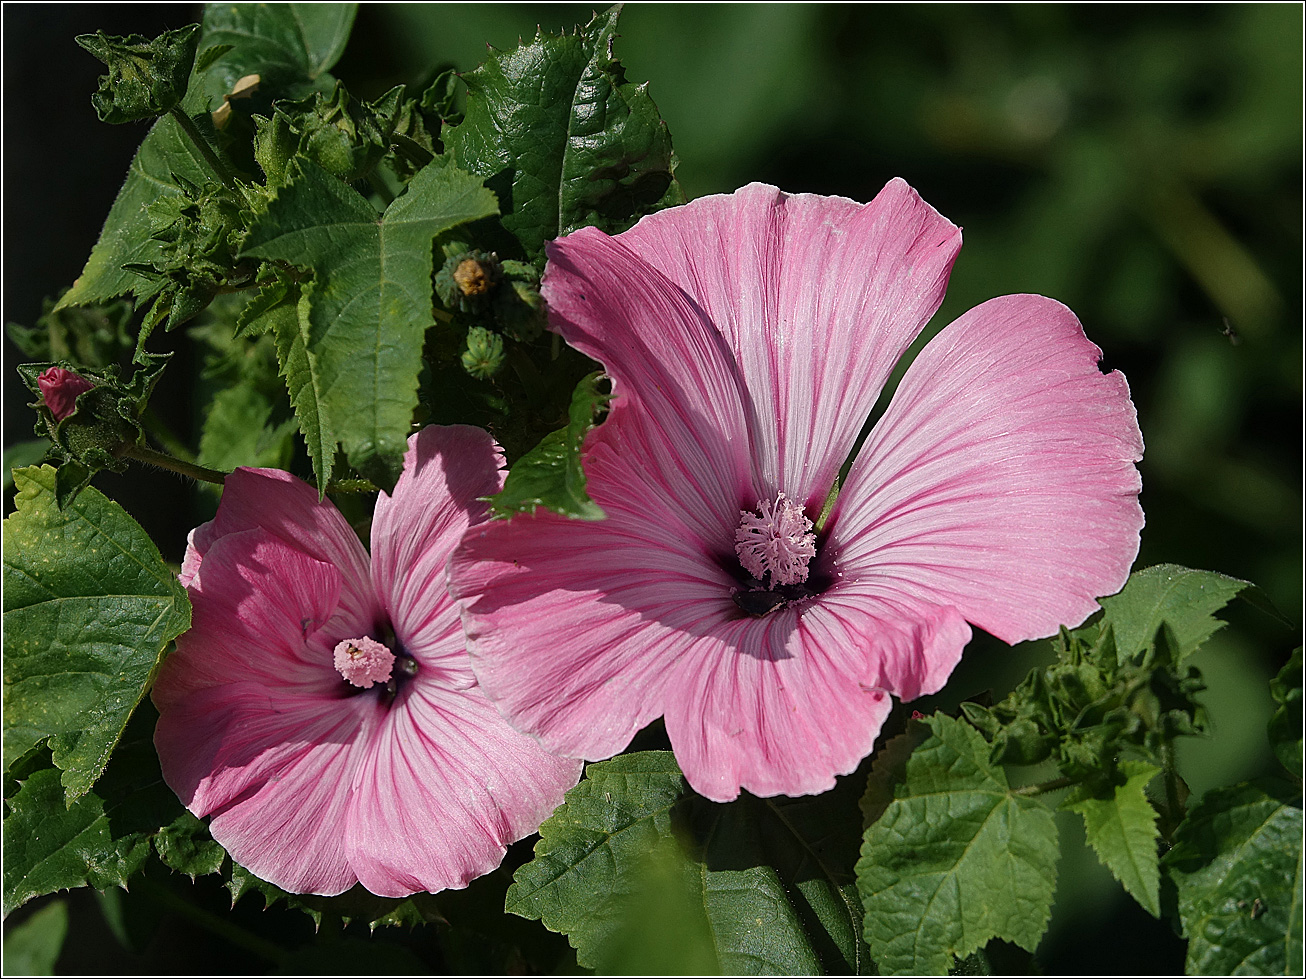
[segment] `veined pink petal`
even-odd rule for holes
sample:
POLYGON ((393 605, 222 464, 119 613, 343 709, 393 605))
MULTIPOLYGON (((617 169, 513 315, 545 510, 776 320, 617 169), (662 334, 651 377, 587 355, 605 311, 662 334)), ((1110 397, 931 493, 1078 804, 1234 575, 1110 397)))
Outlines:
POLYGON ((711 196, 647 216, 618 239, 692 297, 730 346, 756 413, 752 452, 762 495, 781 489, 810 510, 818 511, 894 365, 940 305, 961 241, 960 230, 941 216, 901 179, 894 179, 869 204, 809 194, 788 195, 769 185, 752 184, 732 194, 711 196))
POLYGON ((550 262, 541 291, 549 303, 551 322, 571 345, 603 363, 613 383, 609 440, 622 442, 619 452, 635 454, 645 470, 655 474, 661 494, 678 502, 682 519, 702 535, 726 518, 737 519, 740 498, 754 495, 748 457, 749 429, 748 407, 733 356, 720 335, 682 291, 617 240, 588 227, 548 245, 550 262))
POLYGON ((1049 635, 1062 625, 1076 625, 1098 607, 1095 598, 1120 589, 1137 552, 1143 515, 1137 499, 1141 483, 1135 464, 1144 450, 1125 379, 1118 372, 1102 375, 1097 366, 1101 351, 1086 338, 1076 316, 1058 302, 1038 296, 1007 296, 980 305, 940 332, 908 369, 891 405, 860 451, 830 520, 835 561, 843 575, 880 595, 954 606, 969 620, 1008 642, 1049 635))
POLYGON ((403 896, 413 892, 460 888, 499 865, 507 846, 535 831, 580 776, 580 762, 548 754, 532 739, 513 730, 478 690, 454 691, 417 678, 401 709, 392 711, 371 742, 367 759, 359 766, 354 791, 356 801, 346 836, 350 843, 350 863, 367 889, 382 896, 403 896))
POLYGON ((183 585, 189 585, 198 572, 207 549, 218 538, 244 530, 260 528, 292 547, 338 568, 343 582, 342 601, 364 618, 374 618, 377 612, 369 579, 367 552, 349 524, 332 504, 318 499, 316 491, 292 475, 279 470, 240 468, 226 477, 221 503, 214 519, 191 532, 180 578, 183 585))
POLYGON ((471 523, 482 521, 489 509, 483 499, 501 490, 503 455, 487 433, 477 428, 428 426, 410 438, 403 472, 391 495, 381 494, 376 505, 371 531, 373 580, 401 644, 425 666, 435 666, 431 659, 443 636, 457 631, 457 643, 443 645, 460 669, 469 670, 456 611, 447 590, 446 560, 471 523))

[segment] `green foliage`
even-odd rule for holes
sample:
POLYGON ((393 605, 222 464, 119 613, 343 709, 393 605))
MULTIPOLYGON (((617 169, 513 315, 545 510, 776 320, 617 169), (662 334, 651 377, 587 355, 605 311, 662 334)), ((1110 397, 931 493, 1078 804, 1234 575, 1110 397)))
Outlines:
POLYGON ((32 914, 28 919, 8 932, 4 937, 3 954, 6 972, 11 975, 54 975, 54 967, 62 948, 68 929, 68 907, 64 900, 56 900, 32 914))
POLYGON ((91 97, 93 106, 101 122, 118 124, 162 115, 175 107, 185 94, 198 42, 199 25, 191 24, 179 29, 167 32, 152 40, 136 35, 109 37, 102 32, 76 37, 77 43, 107 65, 110 74, 101 77, 98 92, 91 97))
POLYGON ((567 934, 580 964, 609 972, 635 949, 659 949, 668 970, 760 974, 789 972, 864 971, 868 964, 858 934, 861 911, 847 868, 856 849, 855 833, 841 834, 837 827, 855 812, 852 782, 820 798, 757 800, 747 796, 729 805, 713 805, 690 794, 670 752, 641 752, 588 766, 585 778, 543 826, 534 860, 519 869, 507 896, 507 909, 567 934))
POLYGON ((1288 771, 1298 778, 1302 776, 1303 756, 1303 702, 1302 698, 1303 676, 1302 648, 1298 647, 1293 652, 1289 660, 1271 683, 1271 693, 1278 706, 1268 724, 1269 739, 1278 760, 1288 771))
POLYGON ((934 733, 912 755, 906 766, 906 783, 865 835, 856 869, 858 890, 865 908, 865 937, 877 966, 886 973, 945 974, 955 959, 970 955, 993 938, 1000 938, 1033 952, 1049 920, 1056 877, 1057 835, 1051 811, 1043 804, 1010 788, 1004 772, 989 760, 990 749, 980 734, 966 723, 938 714, 924 720, 934 733))
MULTIPOLYGON (((48 466, 15 472, 17 510, 4 521, 4 759, 6 768, 47 737, 69 803, 84 795, 99 777, 153 675, 166 644, 190 626, 190 606, 184 591, 138 524, 117 505, 92 488, 64 510, 55 501, 55 471, 48 466)), ((49 775, 30 791, 47 795, 49 775)))
MULTIPOLYGON (((354 16, 354 4, 209 4, 198 40, 203 52, 218 46, 230 46, 191 78, 189 88, 179 107, 186 114, 206 114, 241 76, 259 73, 268 87, 289 96, 304 96, 331 80, 326 73, 342 53, 354 16)), ((130 292, 141 302, 159 294, 164 284, 130 270, 164 264, 164 243, 154 237, 154 228, 140 217, 147 207, 184 193, 183 181, 200 188, 214 176, 211 166, 175 118, 167 115, 155 123, 139 148, 82 275, 58 302, 56 309, 103 302, 130 292)))
POLYGON ((536 448, 525 454, 513 464, 502 491, 492 497, 491 510, 496 517, 506 517, 516 513, 533 513, 537 506, 544 506, 573 519, 594 520, 604 519, 603 511, 586 495, 586 480, 580 459, 580 452, 585 437, 610 399, 610 395, 600 390, 604 375, 594 372, 580 381, 573 394, 567 427, 547 435, 536 448))
POLYGON ((1302 923, 1302 810, 1283 786, 1268 783, 1250 783, 1208 792, 1177 829, 1174 848, 1165 857, 1165 869, 1177 886, 1179 915, 1189 944, 1185 970, 1190 974, 1226 974, 1301 975, 1303 966, 1302 923))
POLYGON ((552 36, 541 33, 531 42, 506 52, 494 52, 484 65, 463 77, 469 89, 465 119, 442 138, 461 166, 486 178, 502 199, 504 227, 516 236, 534 264, 543 267, 545 242, 590 224, 612 233, 624 230, 645 213, 685 200, 673 174, 676 163, 668 130, 644 85, 630 85, 612 51, 620 5, 598 15, 574 35, 552 36))
POLYGON ((1146 652, 1164 622, 1171 628, 1174 641, 1174 660, 1177 665, 1194 652, 1225 624, 1213 614, 1240 595, 1264 607, 1259 591, 1250 583, 1215 572, 1195 570, 1167 564, 1144 569, 1131 575, 1124 589, 1117 595, 1102 599, 1104 614, 1102 629, 1109 623, 1113 633, 1117 653, 1122 663, 1139 653, 1146 652))
MULTIPOLYGON (((352 466, 387 491, 399 476, 416 401, 423 335, 431 321, 433 238, 456 226, 497 213, 495 199, 480 180, 440 160, 420 172, 380 218, 366 199, 309 161, 300 161, 297 175, 281 189, 249 231, 244 253, 312 270, 312 278, 303 288, 308 305, 307 330, 301 331, 315 407, 316 429, 329 431, 342 443, 352 466)), ((329 476, 328 459, 313 458, 321 492, 329 476)))
POLYGON ((1062 803, 1062 807, 1080 813, 1084 820, 1087 840, 1103 863, 1132 896, 1155 918, 1161 914, 1157 814, 1145 792, 1146 785, 1161 771, 1158 767, 1139 761, 1124 761, 1121 766, 1126 782, 1110 789, 1105 797, 1094 797, 1085 787, 1076 786, 1062 803))
POLYGON ((57 767, 40 767, 21 776, 18 791, 6 799, 3 839, 5 854, 3 873, 3 902, 5 915, 32 898, 64 889, 87 885, 100 889, 115 886, 127 887, 129 877, 143 866, 151 851, 151 840, 162 822, 172 821, 183 811, 176 797, 163 781, 152 742, 153 710, 144 710, 125 735, 93 791, 87 791, 65 805, 65 793, 57 767))
POLYGON ((227 852, 209 834, 207 825, 187 810, 183 810, 172 822, 160 828, 154 839, 154 846, 162 862, 173 870, 191 877, 218 872, 222 869, 227 852))
POLYGON ((101 368, 117 363, 133 349, 134 343, 127 330, 132 314, 131 303, 121 300, 104 305, 56 309, 53 301, 45 299, 41 316, 33 327, 27 327, 11 322, 5 325, 9 337, 28 359, 35 361, 58 362, 72 362, 80 367, 101 368))

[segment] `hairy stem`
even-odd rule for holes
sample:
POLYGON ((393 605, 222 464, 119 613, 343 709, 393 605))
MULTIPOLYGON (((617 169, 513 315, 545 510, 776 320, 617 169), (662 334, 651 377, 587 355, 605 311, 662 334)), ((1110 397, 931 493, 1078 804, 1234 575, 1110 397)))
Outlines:
POLYGON ((223 484, 227 474, 184 461, 162 452, 157 451, 144 446, 131 446, 121 453, 125 457, 166 469, 191 478, 217 484, 223 484))
POLYGON ((1064 776, 1047 781, 1017 788, 1011 790, 1013 795, 1022 796, 1036 796, 1076 785, 1079 780, 1064 776))

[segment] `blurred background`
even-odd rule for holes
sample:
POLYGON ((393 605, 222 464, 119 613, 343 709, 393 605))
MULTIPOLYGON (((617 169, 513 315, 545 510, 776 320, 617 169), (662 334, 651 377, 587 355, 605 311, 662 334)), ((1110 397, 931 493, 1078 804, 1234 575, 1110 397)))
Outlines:
MULTIPOLYGON (((1293 626, 1235 607, 1230 627, 1200 653, 1214 737, 1181 744, 1181 768, 1195 792, 1257 775, 1270 765, 1263 727, 1271 709, 1265 685, 1296 643, 1302 610, 1302 8, 1295 4, 1145 5, 1014 5, 634 4, 626 6, 616 49, 631 81, 649 83, 681 159, 678 175, 689 197, 732 190, 750 181, 868 201, 892 176, 902 176, 966 234, 945 304, 928 333, 995 294, 1037 292, 1065 302, 1131 385, 1148 451, 1141 465, 1146 521, 1138 567, 1169 561, 1257 582, 1293 626)), ((79 32, 156 34, 200 17, 198 5, 37 5, 4 7, 4 318, 26 325, 79 273, 147 125, 101 126, 88 103, 102 66, 72 42, 79 32)), ((537 30, 568 30, 590 18, 591 7, 577 4, 368 4, 360 9, 351 43, 335 72, 362 98, 429 77, 440 66, 471 70, 492 46, 508 48, 537 30)), ((1074 837, 1083 833, 1066 819, 1057 906, 1038 961, 1045 972, 1174 972, 1182 968, 1182 943, 1128 900, 1074 837)), ((143 522, 168 560, 179 561, 187 533, 213 502, 167 475, 132 472, 127 480, 103 474, 96 483, 143 522)), ((1043 647, 979 642, 968 654, 942 707, 989 687, 1001 698, 1043 655, 1043 647)), ((179 353, 159 389, 175 429, 198 443, 194 380, 201 356, 181 330, 155 339, 179 353)), ((27 392, 11 368, 19 354, 6 338, 4 445, 32 439, 27 392)), ((197 945, 156 938, 126 943, 120 970, 171 969, 197 945)), ((120 943, 70 948, 60 969, 95 972, 120 943)), ((76 895, 73 910, 85 929, 106 928, 93 899, 76 895)))

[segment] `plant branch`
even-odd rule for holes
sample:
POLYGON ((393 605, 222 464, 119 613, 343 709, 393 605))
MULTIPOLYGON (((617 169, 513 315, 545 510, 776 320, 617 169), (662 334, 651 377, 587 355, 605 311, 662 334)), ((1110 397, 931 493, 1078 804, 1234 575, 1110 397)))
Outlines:
POLYGON ((1073 786, 1079 783, 1078 779, 1062 776, 1048 781, 1020 787, 1011 790, 1013 795, 1031 797, 1073 786))
POLYGON ((246 199, 244 193, 226 167, 186 113, 177 106, 168 111, 178 125, 197 148, 217 177, 231 190, 246 199))
POLYGON ((227 474, 190 463, 147 447, 138 445, 126 448, 121 454, 125 457, 166 469, 191 478, 217 484, 223 484, 227 474))

